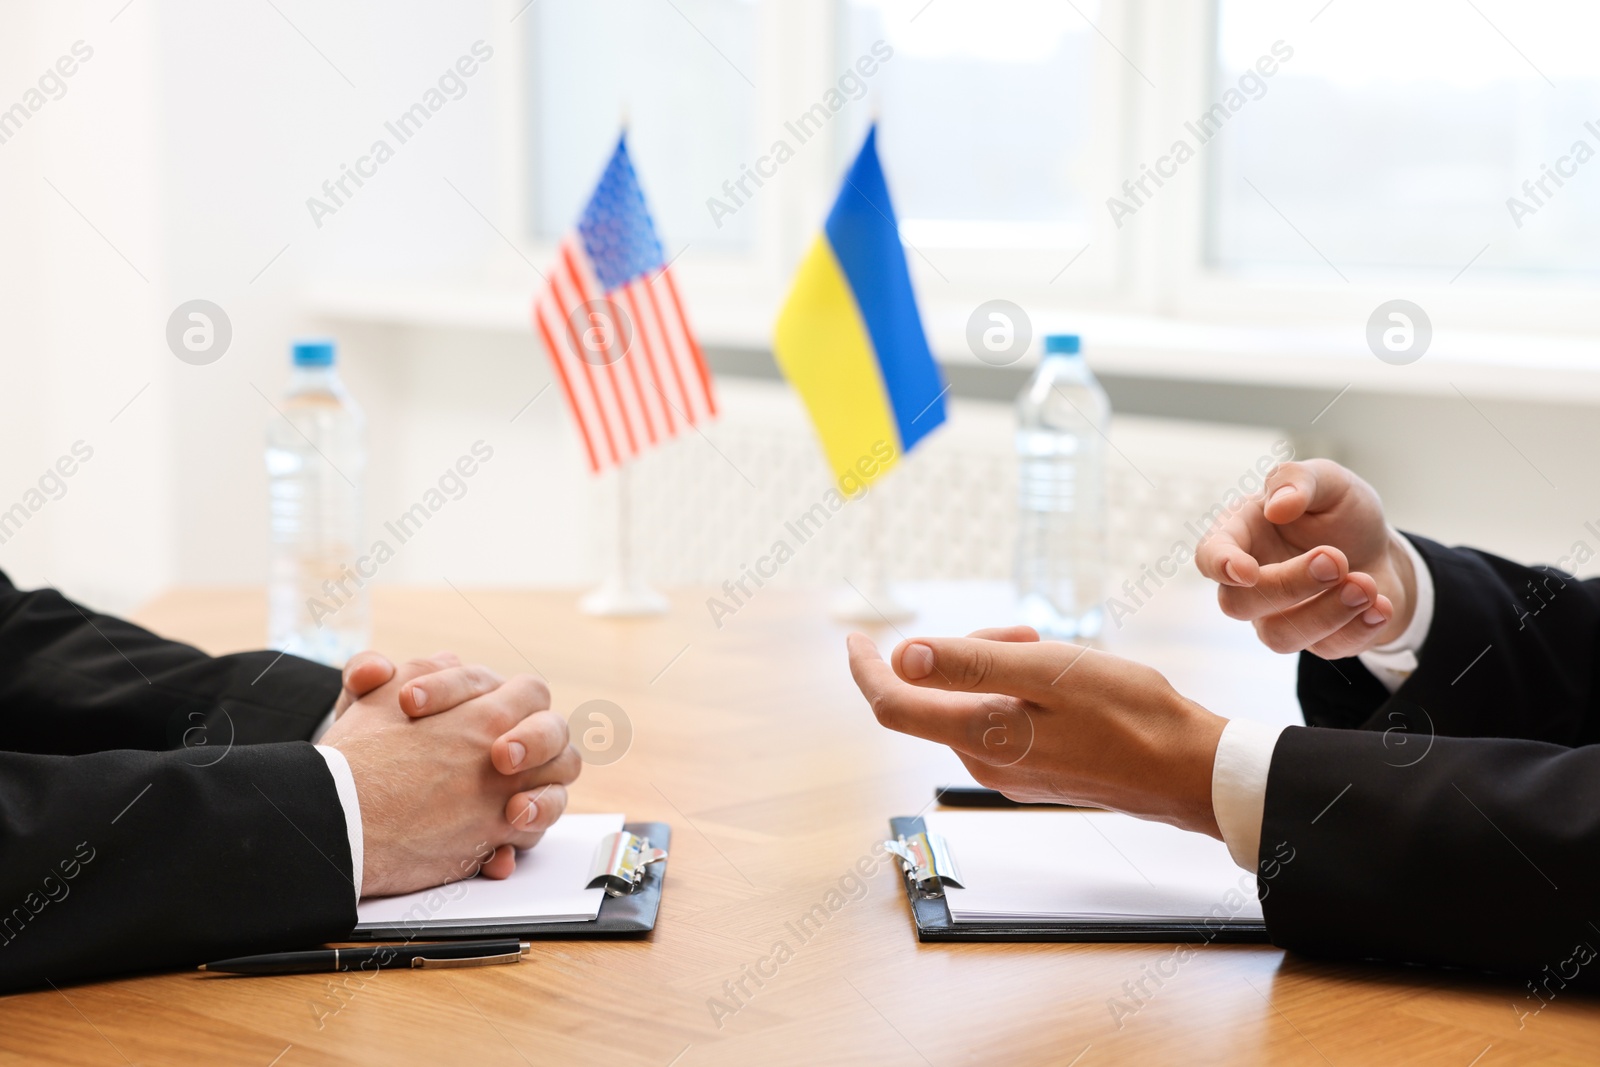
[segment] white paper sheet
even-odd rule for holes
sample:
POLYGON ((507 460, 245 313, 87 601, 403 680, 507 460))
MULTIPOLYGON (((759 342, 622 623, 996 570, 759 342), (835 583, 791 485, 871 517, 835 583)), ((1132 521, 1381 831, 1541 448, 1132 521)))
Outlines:
POLYGON ((480 877, 410 894, 364 900, 358 905, 358 928, 403 926, 420 929, 444 929, 463 926, 547 922, 590 921, 597 917, 605 890, 584 888, 602 836, 622 830, 624 818, 621 814, 568 814, 557 821, 534 849, 518 852, 516 868, 511 876, 500 881, 480 877))
POLYGON ((944 835, 963 879, 963 888, 946 888, 946 900, 955 923, 1004 920, 1044 922, 1086 918, 1197 919, 1220 917, 1259 920, 1262 916, 1253 874, 1236 867, 1221 840, 1107 811, 932 811, 923 817, 928 831, 944 835))

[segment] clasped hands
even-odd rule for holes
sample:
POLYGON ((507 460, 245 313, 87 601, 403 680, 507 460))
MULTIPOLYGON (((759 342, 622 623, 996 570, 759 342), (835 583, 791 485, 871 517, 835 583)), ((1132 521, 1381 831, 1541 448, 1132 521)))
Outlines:
POLYGON ((569 743, 567 722, 550 709, 550 693, 542 681, 526 674, 504 679, 485 666, 465 666, 450 652, 396 666, 379 653, 363 651, 347 664, 333 722, 319 743, 339 749, 351 767, 360 803, 363 841, 363 896, 380 896, 415 891, 481 873, 490 878, 505 878, 515 867, 515 849, 532 847, 566 809, 566 790, 581 770, 581 759, 569 743))
MULTIPOLYGON (((869 638, 855 633, 847 639, 852 675, 882 726, 950 746, 980 783, 1017 800, 1077 803, 1109 808, 1219 837, 1211 796, 1212 769, 1226 720, 1182 696, 1155 670, 1094 649, 1041 640, 1033 629, 1022 626, 976 632, 965 638, 914 638, 897 645, 886 664, 869 638)), ((1281 654, 1308 650, 1327 659, 1352 656, 1392 640, 1408 627, 1414 610, 1416 580, 1406 548, 1387 524, 1377 493, 1353 473, 1327 459, 1278 465, 1261 491, 1219 522, 1195 552, 1200 573, 1218 583, 1219 606, 1228 617, 1251 622, 1264 645, 1281 654)))

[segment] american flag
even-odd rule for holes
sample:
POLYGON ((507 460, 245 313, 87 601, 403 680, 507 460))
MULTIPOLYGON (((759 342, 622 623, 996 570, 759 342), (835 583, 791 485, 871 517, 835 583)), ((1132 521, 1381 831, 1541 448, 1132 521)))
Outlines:
POLYGON ((713 383, 702 352, 687 321, 681 299, 622 136, 576 226, 559 244, 556 262, 533 306, 533 328, 546 350, 581 437, 590 468, 595 472, 633 460, 647 449, 717 414, 713 383))

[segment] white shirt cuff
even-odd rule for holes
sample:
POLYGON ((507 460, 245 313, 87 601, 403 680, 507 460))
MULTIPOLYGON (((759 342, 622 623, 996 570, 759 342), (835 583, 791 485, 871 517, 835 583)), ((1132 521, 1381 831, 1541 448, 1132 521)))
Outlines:
POLYGON ((1214 761, 1212 789, 1214 814, 1224 841, 1235 863, 1253 873, 1257 868, 1267 783, 1273 752, 1279 737, 1285 728, 1242 719, 1228 721, 1220 737, 1214 761))
POLYGON ((344 815, 351 854, 352 878, 356 900, 360 901, 364 871, 364 841, 358 794, 351 769, 343 753, 330 746, 316 745, 315 749, 325 760, 334 782, 344 815))
POLYGON ((1412 620, 1404 632, 1394 641, 1359 654, 1360 661, 1393 694, 1418 667, 1418 654, 1428 635, 1435 606, 1435 587, 1427 564, 1410 540, 1397 532, 1393 532, 1402 544, 1410 560, 1415 577, 1416 597, 1412 620))

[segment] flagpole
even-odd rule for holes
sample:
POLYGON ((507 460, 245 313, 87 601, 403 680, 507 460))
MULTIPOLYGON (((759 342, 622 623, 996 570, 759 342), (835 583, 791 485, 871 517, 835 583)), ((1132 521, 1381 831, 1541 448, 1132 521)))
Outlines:
POLYGON ((637 570, 633 554, 632 481, 631 465, 623 464, 613 471, 617 495, 614 550, 610 572, 599 587, 584 596, 578 606, 583 614, 607 617, 641 617, 665 614, 670 606, 667 598, 644 583, 637 570))
POLYGON ((835 596, 831 610, 832 616, 839 621, 864 624, 890 624, 906 621, 916 616, 915 610, 893 595, 889 580, 889 551, 887 534, 887 504, 882 500, 883 487, 881 483, 865 491, 859 503, 863 511, 863 537, 857 573, 845 575, 847 585, 835 596))

